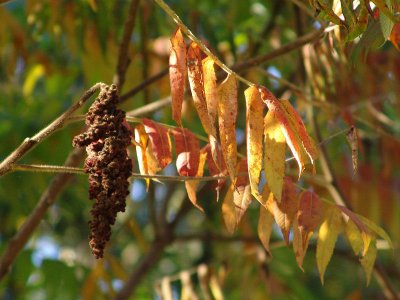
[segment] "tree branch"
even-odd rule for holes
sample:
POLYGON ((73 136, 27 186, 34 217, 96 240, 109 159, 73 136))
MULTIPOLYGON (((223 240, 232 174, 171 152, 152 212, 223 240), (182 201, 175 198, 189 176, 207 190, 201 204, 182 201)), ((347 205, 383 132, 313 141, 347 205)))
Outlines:
POLYGON ((78 101, 51 123, 32 137, 24 140, 19 147, 14 150, 9 156, 0 163, 0 177, 4 175, 12 170, 12 165, 18 161, 38 144, 40 143, 57 130, 61 128, 72 114, 84 104, 95 92, 101 88, 102 83, 97 83, 84 93, 78 101))

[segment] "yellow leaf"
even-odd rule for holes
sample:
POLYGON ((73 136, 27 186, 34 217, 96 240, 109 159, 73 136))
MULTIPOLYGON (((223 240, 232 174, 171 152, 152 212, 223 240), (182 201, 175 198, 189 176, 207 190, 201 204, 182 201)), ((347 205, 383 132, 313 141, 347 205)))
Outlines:
POLYGON ((377 254, 377 252, 376 243, 375 238, 371 243, 366 254, 361 258, 360 262, 366 274, 367 283, 367 287, 369 285, 376 258, 377 254))
POLYGON ((393 249, 394 248, 393 245, 392 241, 387 233, 380 227, 370 220, 360 215, 357 215, 361 220, 369 229, 382 238, 389 244, 389 247, 393 249))
POLYGON ((271 254, 269 247, 269 242, 272 231, 274 219, 273 215, 270 213, 268 209, 262 205, 260 205, 260 210, 257 231, 258 229, 258 236, 264 247, 269 254, 271 254))
POLYGON ((202 62, 203 73, 204 87, 205 96, 207 105, 208 113, 211 121, 214 125, 217 115, 218 95, 217 89, 216 76, 214 68, 214 60, 210 57, 206 57, 202 62))
POLYGON ((233 183, 235 183, 236 179, 237 148, 236 137, 236 132, 237 102, 237 83, 234 75, 229 75, 221 84, 219 88, 218 115, 219 131, 222 151, 227 167, 228 173, 233 183))
POLYGON ((285 169, 285 151, 286 147, 285 142, 285 138, 281 130, 280 125, 275 117, 271 111, 268 111, 264 121, 264 139, 265 143, 264 156, 264 166, 265 176, 269 187, 279 203, 281 201, 283 182, 284 175, 285 169))
POLYGON ((186 58, 186 47, 183 36, 179 27, 178 27, 171 39, 171 45, 169 61, 169 74, 171 89, 172 113, 172 118, 176 121, 178 125, 182 126, 181 120, 182 102, 183 104, 186 76, 187 71, 186 58))
MULTIPOLYGON (((188 180, 190 181, 185 181, 185 187, 188 194, 189 199, 193 204, 196 207, 201 211, 204 212, 203 208, 197 204, 197 198, 196 193, 198 186, 201 181, 202 180, 188 180)), ((207 157, 207 152, 201 152, 200 155, 198 169, 196 176, 197 177, 202 177, 203 175, 205 162, 207 157)))
MULTIPOLYGON (((261 203, 261 196, 258 190, 259 180, 262 167, 263 139, 263 133, 264 129, 263 124, 263 110, 264 106, 258 90, 254 85, 245 90, 246 106, 246 123, 247 147, 248 171, 249 175, 252 195, 261 203)), ((280 196, 278 200, 280 201, 280 196)))
POLYGON ((225 226, 230 234, 233 234, 236 229, 237 223, 236 214, 236 210, 235 205, 233 201, 234 185, 232 184, 228 190, 223 201, 222 208, 222 215, 225 226))
POLYGON ((324 283, 324 274, 327 266, 332 256, 335 244, 338 236, 343 229, 343 223, 342 216, 340 212, 336 207, 332 206, 333 207, 329 207, 327 212, 325 215, 325 219, 321 225, 319 230, 317 244, 316 252, 316 256, 317 264, 320 275, 321 282, 324 283))
POLYGON ((44 66, 40 64, 36 64, 29 70, 23 85, 22 90, 24 96, 27 97, 31 95, 35 87, 38 80, 45 74, 45 70, 44 66))
POLYGON ((349 219, 347 222, 345 229, 346 236, 355 254, 358 255, 362 250, 363 246, 363 242, 361 236, 361 234, 354 222, 349 219))

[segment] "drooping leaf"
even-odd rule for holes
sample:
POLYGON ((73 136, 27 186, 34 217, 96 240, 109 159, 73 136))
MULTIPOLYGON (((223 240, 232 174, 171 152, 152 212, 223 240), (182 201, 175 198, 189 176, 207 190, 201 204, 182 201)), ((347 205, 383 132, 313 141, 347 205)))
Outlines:
MULTIPOLYGON (((216 162, 214 159, 211 152, 212 152, 210 144, 208 143, 207 145, 203 147, 201 151, 207 152, 207 163, 209 172, 211 176, 226 176, 227 174, 227 170, 226 166, 221 149, 218 145, 217 149, 216 162)), ((217 192, 217 203, 219 199, 219 191, 224 185, 226 181, 225 179, 218 179, 217 184, 216 182, 215 188, 217 192)))
POLYGON ((201 123, 205 131, 208 135, 210 144, 212 148, 212 154, 215 154, 217 141, 216 136, 216 129, 213 121, 210 116, 207 105, 206 97, 204 87, 204 79, 203 68, 202 64, 201 51, 198 45, 194 42, 192 42, 189 47, 187 54, 188 75, 193 101, 201 123))
POLYGON ((178 27, 173 35, 171 39, 171 45, 169 61, 169 73, 171 89, 172 109, 172 118, 176 121, 178 125, 182 125, 181 121, 181 117, 182 105, 184 98, 185 82, 187 72, 186 55, 186 47, 183 36, 179 27, 178 27))
POLYGON ((172 160, 171 147, 171 143, 169 135, 167 129, 163 126, 152 121, 152 120, 144 118, 142 121, 146 132, 149 137, 149 140, 151 144, 152 150, 160 168, 161 169, 165 168, 172 160))
POLYGON ((360 262, 366 274, 367 287, 369 284, 371 279, 372 271, 373 271, 376 258, 377 254, 376 239, 372 240, 367 252, 360 260, 360 262))
MULTIPOLYGON (((336 206, 345 214, 350 218, 346 227, 346 233, 347 235, 349 229, 352 230, 352 225, 349 221, 351 220, 352 222, 357 228, 360 233, 363 244, 362 257, 363 255, 364 257, 368 250, 371 241, 373 237, 372 233, 369 229, 361 220, 357 215, 347 208, 343 206, 339 205, 336 206)), ((353 245, 351 240, 349 239, 354 251, 355 251, 357 255, 361 250, 356 249, 353 245)), ((355 239, 352 240, 355 241, 355 239)))
POLYGON ((299 178, 308 164, 313 164, 316 157, 316 149, 308 135, 300 118, 295 110, 287 103, 283 104, 282 101, 278 101, 274 95, 265 87, 260 87, 259 89, 262 99, 266 104, 271 112, 279 122, 287 143, 293 154, 299 166, 299 178))
POLYGON ((361 233, 355 224, 351 219, 349 219, 346 224, 345 230, 346 236, 349 242, 351 247, 356 255, 359 255, 363 248, 363 240, 361 236, 361 233))
POLYGON ((346 137, 351 149, 352 157, 353 172, 354 174, 357 172, 358 166, 358 137, 356 128, 353 125, 348 132, 347 131, 346 137))
POLYGON ((207 57, 202 61, 204 88, 205 95, 207 106, 209 116, 212 123, 215 124, 216 119, 217 115, 218 97, 218 92, 217 87, 216 76, 214 68, 214 62, 211 57, 207 57))
POLYGON ((218 115, 218 119, 220 138, 223 155, 227 166, 228 173, 230 176, 233 183, 236 179, 237 147, 236 140, 236 129, 237 105, 237 83, 234 75, 229 75, 221 84, 219 88, 218 115))
POLYGON ((370 220, 360 215, 357 215, 360 220, 369 228, 369 230, 382 238, 386 241, 391 249, 393 249, 394 248, 393 243, 391 239, 384 229, 383 229, 376 224, 370 220))
MULTIPOLYGON (((204 212, 204 210, 201 206, 197 204, 197 198, 196 193, 198 186, 200 183, 200 179, 198 180, 193 180, 185 181, 185 187, 188 194, 189 199, 193 204, 196 207, 201 211, 204 212)), ((201 178, 203 175, 205 162, 207 157, 207 153, 203 151, 203 152, 200 153, 199 161, 197 174, 194 176, 201 178)))
MULTIPOLYGON (((261 203, 261 196, 258 190, 260 175, 262 167, 263 144, 263 134, 264 130, 263 121, 263 110, 264 106, 258 90, 254 85, 245 90, 246 106, 246 124, 247 146, 248 170, 251 187, 251 194, 261 203)), ((278 200, 280 202, 280 195, 278 200)))
POLYGON ((292 226, 293 220, 296 219, 296 214, 298 210, 298 201, 295 187, 293 183, 289 177, 285 177, 284 180, 281 202, 277 202, 275 198, 272 193, 270 193, 267 200, 266 205, 269 210, 274 216, 276 222, 280 228, 282 232, 284 238, 287 245, 289 244, 289 236, 290 230, 292 226))
POLYGON ((225 226, 227 230, 230 234, 233 234, 236 229, 238 223, 236 217, 236 210, 235 205, 233 199, 234 188, 233 184, 232 184, 226 193, 222 205, 222 216, 225 226))
POLYGON ((196 176, 198 169, 199 164, 200 154, 199 142, 196 136, 189 130, 185 128, 177 128, 172 131, 175 141, 175 150, 177 157, 176 162, 178 173, 182 176, 196 176))
POLYGON ((264 142, 265 146, 264 153, 264 170, 267 183, 272 192, 276 198, 279 203, 281 200, 284 174, 285 170, 285 154, 286 144, 285 138, 282 132, 280 125, 274 115, 270 110, 266 116, 264 122, 264 142))
MULTIPOLYGON (((260 208, 258 224, 257 230, 259 238, 267 252, 271 255, 270 249, 269 248, 269 244, 270 238, 272 231, 274 219, 274 217, 271 213, 265 206, 260 204, 260 208)), ((263 189, 263 198, 267 198, 270 192, 267 186, 265 185, 263 189)))
POLYGON ((302 237, 303 247, 306 251, 308 244, 310 238, 313 232, 318 226, 322 218, 323 210, 322 202, 321 201, 316 193, 312 191, 305 191, 300 194, 299 199, 299 207, 297 215, 299 230, 302 237))
POLYGON ((324 283, 324 274, 328 264, 332 256, 335 244, 337 240, 338 236, 344 227, 342 216, 340 212, 336 207, 333 206, 328 208, 325 218, 319 229, 317 244, 316 252, 316 256, 317 264, 320 275, 321 282, 324 283))
POLYGON ((237 169, 237 173, 238 175, 236 183, 236 187, 234 191, 233 197, 233 201, 235 205, 237 223, 239 223, 251 202, 251 193, 250 186, 249 177, 247 173, 248 169, 247 163, 247 159, 243 158, 238 164, 237 169))
POLYGON ((292 243, 293 249, 295 256, 296 261, 300 269, 304 272, 304 270, 302 266, 306 251, 300 230, 298 224, 298 220, 294 218, 293 225, 293 241, 292 243))

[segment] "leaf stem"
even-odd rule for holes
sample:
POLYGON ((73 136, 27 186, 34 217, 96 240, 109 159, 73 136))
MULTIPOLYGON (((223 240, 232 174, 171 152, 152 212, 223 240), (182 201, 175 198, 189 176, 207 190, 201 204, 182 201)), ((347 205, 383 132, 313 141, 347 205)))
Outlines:
POLYGON ((190 29, 186 26, 177 14, 162 0, 154 0, 171 18, 180 28, 185 34, 190 39, 194 42, 198 44, 202 51, 207 55, 213 59, 216 64, 228 74, 235 76, 238 80, 249 86, 254 86, 255 84, 241 76, 235 72, 220 60, 217 56, 213 54, 203 42, 192 33, 190 29))

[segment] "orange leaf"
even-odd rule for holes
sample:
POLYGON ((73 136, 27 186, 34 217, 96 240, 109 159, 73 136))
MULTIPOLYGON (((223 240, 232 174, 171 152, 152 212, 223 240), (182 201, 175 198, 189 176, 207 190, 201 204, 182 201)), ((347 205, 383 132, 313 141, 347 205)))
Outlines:
POLYGON ((154 154, 154 156, 157 161, 160 168, 161 169, 165 168, 172 160, 171 148, 171 144, 168 132, 165 127, 161 125, 156 123, 149 119, 143 119, 142 121, 146 132, 149 137, 150 142, 152 147, 152 151, 154 154))
POLYGON ((186 47, 183 36, 179 27, 178 27, 175 32, 171 39, 171 45, 169 61, 169 73, 171 89, 172 109, 172 117, 181 127, 181 117, 182 105, 184 98, 185 81, 186 77, 187 70, 186 59, 186 47))
POLYGON ((285 137, 286 141, 294 156, 299 166, 299 178, 309 163, 313 164, 314 160, 316 157, 316 149, 312 141, 309 137, 305 130, 304 125, 297 113, 287 102, 278 101, 276 97, 265 87, 259 87, 262 99, 266 104, 270 110, 281 125, 281 129, 285 137))
MULTIPOLYGON (((201 211, 204 212, 203 208, 197 204, 197 198, 196 193, 200 180, 188 180, 190 181, 185 181, 185 187, 187 191, 189 199, 193 204, 196 207, 201 211)), ((200 154, 198 169, 196 176, 201 178, 203 175, 205 162, 207 157, 207 153, 203 151, 200 154)))
POLYGON ((236 140, 236 132, 237 102, 237 83, 234 75, 228 75, 226 79, 221 84, 219 88, 218 118, 220 138, 223 155, 227 166, 227 169, 233 183, 235 182, 236 178, 237 147, 236 140))
MULTIPOLYGON (((207 163, 209 172, 211 176, 224 176, 227 174, 227 170, 226 166, 221 149, 218 145, 217 149, 217 156, 216 154, 217 159, 215 161, 213 157, 212 158, 211 147, 209 143, 207 145, 203 147, 201 151, 203 151, 207 152, 207 163)), ((217 200, 218 202, 219 195, 219 191, 224 185, 226 180, 224 179, 219 179, 217 182, 216 187, 215 187, 217 191, 217 200)))
MULTIPOLYGON (((272 231, 274 219, 274 217, 271 213, 264 205, 260 205, 259 219, 258 224, 257 230, 258 232, 258 236, 264 247, 271 256, 271 253, 269 248, 269 244, 270 238, 272 231)), ((270 192, 267 185, 264 185, 263 192, 262 196, 264 197, 262 198, 267 198, 270 193, 270 192)))
POLYGON ((234 186, 232 184, 226 193, 225 197, 222 204, 222 216, 225 226, 226 227, 228 232, 231 234, 236 230, 237 224, 235 205, 233 201, 234 186))
MULTIPOLYGON (((294 219, 293 224, 293 240, 292 244, 294 253, 295 255, 296 261, 299 267, 303 272, 304 270, 302 266, 305 255, 307 250, 304 246, 303 240, 302 239, 302 235, 299 228, 297 219, 294 219)), ((308 242, 306 246, 308 247, 308 242)))
POLYGON ((176 162, 178 173, 182 176, 196 176, 198 170, 200 154, 199 143, 197 138, 192 132, 187 129, 181 128, 177 128, 172 131, 175 141, 175 150, 177 157, 176 162))
POLYGON ((263 150, 262 148, 264 127, 263 124, 263 110, 264 106, 258 90, 254 85, 245 90, 246 106, 246 122, 247 144, 248 170, 251 186, 251 190, 252 194, 257 200, 261 202, 261 196, 258 190, 259 180, 262 167, 262 160, 263 150))
POLYGON ((300 194, 299 201, 299 207, 297 216, 299 229, 302 236, 303 248, 306 249, 308 244, 309 239, 314 231, 320 223, 323 215, 323 207, 322 203, 317 194, 311 191, 305 191, 300 194))
POLYGON ((217 142, 216 137, 216 130, 208 111, 206 98, 204 88, 204 78, 202 62, 201 55, 201 51, 198 45, 194 42, 192 42, 189 47, 187 54, 188 76, 192 95, 195 107, 199 116, 202 125, 206 133, 208 134, 210 143, 213 150, 214 151, 217 142))
POLYGON ((389 39, 399 52, 400 50, 400 23, 395 23, 393 27, 391 33, 389 37, 389 39))
POLYGON ((267 201, 266 205, 269 210, 274 216, 276 222, 280 228, 282 232, 284 238, 287 245, 289 244, 289 236, 290 230, 292 226, 293 220, 296 219, 296 214, 298 210, 298 201, 295 187, 290 177, 285 177, 283 186, 281 202, 278 203, 272 193, 270 193, 267 201))
POLYGON ((217 115, 218 95, 217 90, 216 76, 214 68, 214 60, 210 57, 206 57, 202 62, 203 73, 204 87, 206 101, 207 105, 208 113, 210 117, 211 123, 212 121, 213 125, 216 119, 217 115))
POLYGON ((267 183, 272 192, 276 198, 279 203, 281 200, 284 174, 285 172, 285 148, 286 150, 285 138, 282 132, 280 125, 272 112, 269 110, 264 120, 264 135, 265 146, 264 153, 264 170, 267 183))
POLYGON ((233 194, 233 201, 235 205, 236 216, 237 226, 247 209, 251 202, 251 194, 248 173, 247 175, 248 168, 247 164, 247 160, 248 159, 244 158, 238 163, 237 170, 238 175, 236 183, 236 188, 233 194))

